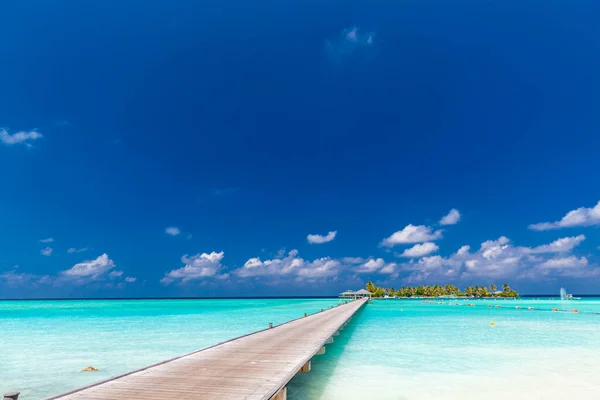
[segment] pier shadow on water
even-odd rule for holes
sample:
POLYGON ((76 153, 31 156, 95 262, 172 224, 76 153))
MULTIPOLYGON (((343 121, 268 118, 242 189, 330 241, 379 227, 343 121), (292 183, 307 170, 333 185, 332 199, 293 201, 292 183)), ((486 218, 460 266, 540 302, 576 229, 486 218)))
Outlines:
POLYGON ((310 373, 299 373, 287 384, 289 400, 325 400, 324 394, 342 358, 342 354, 346 351, 350 351, 351 343, 354 332, 359 328, 361 316, 365 311, 364 306, 354 315, 352 319, 344 329, 340 331, 339 336, 334 337, 334 343, 326 346, 326 353, 323 355, 317 355, 312 358, 310 373))

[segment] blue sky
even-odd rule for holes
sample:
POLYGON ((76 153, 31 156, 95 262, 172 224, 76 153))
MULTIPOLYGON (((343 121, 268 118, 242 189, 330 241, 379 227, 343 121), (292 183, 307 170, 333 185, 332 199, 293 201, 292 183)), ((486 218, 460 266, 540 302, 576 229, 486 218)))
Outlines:
POLYGON ((467 1, 415 0, 392 3, 381 1, 223 1, 25 1, 1 3, 0 80, 0 297, 38 297, 272 295, 325 295, 362 286, 367 278, 387 286, 425 283, 486 284, 507 282, 524 293, 555 293, 562 286, 579 293, 600 293, 600 179, 599 99, 600 87, 600 11, 593 1, 558 2, 507 1, 467 1))

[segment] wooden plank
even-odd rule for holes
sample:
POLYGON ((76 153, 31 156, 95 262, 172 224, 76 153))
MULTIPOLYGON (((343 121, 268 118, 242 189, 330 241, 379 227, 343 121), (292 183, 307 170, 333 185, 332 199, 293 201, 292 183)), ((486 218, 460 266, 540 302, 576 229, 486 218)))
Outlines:
POLYGON ((317 354, 324 354, 324 346, 368 300, 361 299, 346 304, 241 337, 204 349, 81 388, 45 400, 170 400, 174 399, 205 400, 271 400, 279 393, 285 393, 285 386, 298 371, 310 369, 310 359, 317 354))

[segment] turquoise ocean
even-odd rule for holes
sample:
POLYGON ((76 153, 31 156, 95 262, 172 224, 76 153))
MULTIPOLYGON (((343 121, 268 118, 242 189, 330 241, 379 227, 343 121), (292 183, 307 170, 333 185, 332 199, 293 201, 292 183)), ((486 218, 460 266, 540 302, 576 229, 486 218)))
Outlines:
MULTIPOLYGON (((433 304, 415 300, 376 300, 359 311, 324 355, 315 357, 311 373, 298 375, 288 385, 290 400, 376 399, 381 400, 430 399, 595 399, 600 389, 600 297, 568 301, 526 298, 519 300, 460 300, 457 305, 434 299, 433 304), (551 308, 557 308, 566 312, 553 312, 551 308)), ((270 322, 278 324, 337 304, 338 299, 213 299, 209 300, 74 300, 0 301, 0 392, 21 391, 23 400, 40 399, 267 327, 270 322), (99 372, 83 373, 79 371, 88 365, 98 368, 99 372)))

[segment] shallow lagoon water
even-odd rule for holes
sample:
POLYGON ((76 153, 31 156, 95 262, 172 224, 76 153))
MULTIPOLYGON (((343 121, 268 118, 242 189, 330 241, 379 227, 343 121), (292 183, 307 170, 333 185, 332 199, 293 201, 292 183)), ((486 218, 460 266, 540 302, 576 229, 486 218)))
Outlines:
POLYGON ((569 398, 592 399, 600 392, 600 382, 597 378, 600 370, 600 315, 584 313, 537 311, 535 308, 550 310, 555 307, 569 309, 575 306, 590 312, 600 311, 600 299, 589 299, 567 302, 525 299, 521 300, 477 300, 459 301, 460 304, 473 303, 475 307, 423 303, 418 300, 395 300, 375 301, 360 312, 343 332, 337 344, 326 357, 316 359, 313 365, 313 375, 297 375, 289 386, 291 399, 298 400, 376 399, 381 400, 429 399, 457 400, 462 399, 565 399, 569 398), (487 308, 490 303, 502 308, 487 308), (534 307, 532 312, 525 307, 534 307))
MULTIPOLYGON (((587 299, 567 302, 544 300, 468 300, 477 307, 424 303, 418 300, 391 300, 375 301, 360 311, 324 355, 314 358, 312 373, 299 375, 289 383, 290 400, 383 399, 506 399, 536 399, 593 398, 600 390, 600 314, 600 298, 587 299), (541 311, 564 307, 569 310, 576 306, 581 313, 541 311), (487 308, 489 302, 502 308, 487 308)), ((39 399, 266 327, 269 322, 280 323, 337 304, 337 299, 246 299, 240 300, 114 300, 60 301, 0 301, 0 355, 0 391, 20 390, 24 400, 39 399), (79 373, 87 364, 99 368, 98 373, 79 373)))
POLYGON ((238 300, 221 299, 217 300, 122 300, 50 301, 0 301, 0 391, 22 391, 20 399, 33 400, 59 393, 202 348, 245 334, 268 327, 269 321, 278 324, 337 304, 337 299, 250 299, 238 300), (89 365, 100 369, 93 373, 81 373, 80 369, 89 365))

